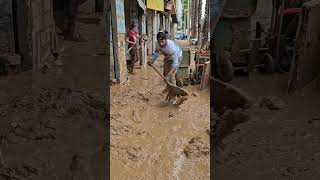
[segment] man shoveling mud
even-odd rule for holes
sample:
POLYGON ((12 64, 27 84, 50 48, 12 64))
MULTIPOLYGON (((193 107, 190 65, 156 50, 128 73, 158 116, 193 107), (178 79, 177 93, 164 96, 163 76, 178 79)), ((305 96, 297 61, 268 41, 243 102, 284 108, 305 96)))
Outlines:
POLYGON ((178 106, 180 104, 188 98, 184 97, 187 96, 188 92, 182 88, 176 86, 176 75, 180 64, 182 59, 182 50, 174 41, 170 40, 167 39, 166 33, 161 31, 157 35, 158 45, 157 43, 156 51, 153 53, 152 58, 147 64, 153 68, 162 77, 166 81, 167 85, 166 89, 163 90, 163 94, 164 93, 168 92, 166 99, 166 100, 169 104, 175 97, 179 97, 177 102, 178 106), (159 52, 163 53, 165 57, 164 60, 164 68, 163 77, 161 74, 156 68, 152 65, 159 55, 159 52))
MULTIPOLYGON (((161 31, 157 35, 157 39, 158 43, 155 51, 152 55, 152 59, 146 63, 150 66, 156 61, 158 57, 160 52, 165 56, 164 59, 164 69, 163 74, 165 77, 165 79, 173 85, 177 85, 176 80, 180 81, 180 80, 177 76, 177 72, 182 59, 182 51, 181 47, 176 44, 177 43, 169 39, 167 39, 167 35, 166 33, 161 31)), ((167 92, 168 90, 168 85, 165 90, 162 92, 167 92)), ((182 85, 179 81, 178 85, 182 87, 182 85)))

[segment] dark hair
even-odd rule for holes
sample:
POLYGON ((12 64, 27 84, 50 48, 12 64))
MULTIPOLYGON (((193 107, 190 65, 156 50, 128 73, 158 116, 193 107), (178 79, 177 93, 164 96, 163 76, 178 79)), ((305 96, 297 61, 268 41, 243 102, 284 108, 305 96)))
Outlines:
POLYGON ((131 30, 137 26, 135 22, 133 21, 131 21, 130 28, 131 30))
POLYGON ((159 40, 163 40, 167 39, 167 36, 165 32, 158 32, 157 37, 158 42, 159 40))

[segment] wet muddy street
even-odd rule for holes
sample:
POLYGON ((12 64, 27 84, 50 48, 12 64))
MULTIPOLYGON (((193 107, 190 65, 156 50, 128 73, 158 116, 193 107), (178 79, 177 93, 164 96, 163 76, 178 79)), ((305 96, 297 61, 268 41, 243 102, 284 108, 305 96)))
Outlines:
MULTIPOLYGON (((129 75, 129 81, 124 85, 117 85, 111 86, 111 120, 110 134, 111 146, 111 179, 114 180, 120 179, 159 180, 171 179, 175 180, 196 179, 209 179, 209 135, 205 132, 209 129, 210 111, 210 105, 209 90, 198 91, 198 86, 192 86, 186 87, 190 94, 185 102, 178 107, 174 105, 164 106, 165 95, 161 91, 165 88, 165 84, 159 75, 149 66, 144 69, 135 69, 135 75, 129 75)), ((155 64, 156 68, 162 71, 160 67, 162 63, 160 59, 155 64)))
POLYGON ((300 92, 290 95, 286 94, 287 76, 283 74, 265 75, 255 73, 250 82, 247 78, 239 77, 231 83, 247 92, 255 101, 255 105, 249 110, 250 120, 237 126, 232 134, 224 139, 225 149, 215 156, 216 161, 214 169, 214 177, 217 179, 226 179, 230 180, 237 179, 257 180, 255 179, 266 180, 274 179, 283 180, 315 180, 319 178, 320 174, 319 168, 320 162, 320 158, 319 154, 320 150, 320 126, 319 122, 320 110, 320 95, 318 89, 307 88, 300 92))

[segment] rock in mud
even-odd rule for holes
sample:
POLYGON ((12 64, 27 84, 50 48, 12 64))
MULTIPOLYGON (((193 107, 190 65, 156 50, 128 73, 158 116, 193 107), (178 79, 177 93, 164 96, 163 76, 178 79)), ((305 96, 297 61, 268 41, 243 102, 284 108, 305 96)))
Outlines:
POLYGON ((278 97, 274 96, 266 96, 268 97, 263 97, 260 102, 260 107, 266 107, 270 110, 280 110, 285 108, 286 106, 286 105, 282 99, 278 97))
POLYGON ((190 140, 188 144, 184 150, 184 154, 185 154, 187 158, 191 158, 207 156, 210 154, 209 145, 204 143, 201 139, 200 137, 195 137, 190 140))

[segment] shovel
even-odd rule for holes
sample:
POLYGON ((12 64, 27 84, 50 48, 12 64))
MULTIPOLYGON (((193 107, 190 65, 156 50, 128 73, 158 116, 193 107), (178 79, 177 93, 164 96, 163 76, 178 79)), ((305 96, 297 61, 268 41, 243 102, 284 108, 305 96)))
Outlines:
POLYGON ((161 76, 168 86, 168 95, 172 97, 177 96, 184 96, 188 95, 188 91, 187 91, 184 89, 172 84, 166 80, 164 76, 160 73, 158 69, 156 69, 151 63, 151 67, 161 76))

